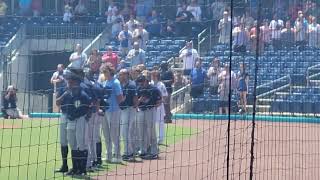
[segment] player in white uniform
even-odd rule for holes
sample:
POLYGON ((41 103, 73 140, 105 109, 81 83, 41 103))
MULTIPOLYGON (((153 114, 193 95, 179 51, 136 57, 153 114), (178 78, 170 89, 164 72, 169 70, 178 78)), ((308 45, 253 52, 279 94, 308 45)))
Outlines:
POLYGON ((156 108, 155 118, 156 124, 157 134, 158 144, 162 144, 164 139, 165 133, 164 120, 165 114, 166 116, 164 106, 163 99, 167 97, 168 95, 165 85, 160 80, 160 75, 159 71, 155 70, 154 70, 151 75, 151 84, 158 88, 160 92, 162 97, 161 104, 157 107, 156 108))

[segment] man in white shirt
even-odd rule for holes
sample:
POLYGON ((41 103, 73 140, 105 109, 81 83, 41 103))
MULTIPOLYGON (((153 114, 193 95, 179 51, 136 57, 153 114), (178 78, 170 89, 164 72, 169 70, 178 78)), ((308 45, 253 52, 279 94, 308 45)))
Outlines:
POLYGON ((220 32, 219 41, 219 43, 224 44, 228 44, 230 41, 231 22, 231 17, 230 19, 228 11, 224 11, 223 13, 223 17, 220 21, 218 25, 218 28, 220 32))
POLYGON ((199 55, 196 49, 193 49, 192 44, 192 42, 187 42, 186 44, 186 48, 181 51, 179 57, 183 61, 183 65, 184 75, 190 75, 191 70, 193 69, 196 61, 199 57, 199 55))
POLYGON ((139 43, 138 42, 134 42, 133 47, 133 49, 132 49, 128 52, 127 59, 131 64, 131 67, 138 66, 136 65, 144 64, 145 62, 145 51, 139 47, 139 43))
POLYGON ((271 31, 271 36, 272 44, 275 50, 280 49, 282 45, 280 44, 282 44, 280 40, 281 36, 281 31, 284 26, 284 22, 282 20, 278 19, 278 16, 276 15, 274 15, 274 17, 272 21, 270 23, 269 27, 271 31))
POLYGON ((73 53, 71 55, 69 59, 70 63, 68 66, 70 68, 78 69, 82 69, 86 60, 87 60, 87 56, 83 51, 82 46, 79 44, 77 44, 76 47, 76 51, 73 53))
POLYGON ((187 11, 191 12, 194 17, 194 21, 196 22, 200 22, 201 20, 201 12, 202 14, 200 6, 198 5, 196 0, 192 0, 190 4, 187 8, 187 11))

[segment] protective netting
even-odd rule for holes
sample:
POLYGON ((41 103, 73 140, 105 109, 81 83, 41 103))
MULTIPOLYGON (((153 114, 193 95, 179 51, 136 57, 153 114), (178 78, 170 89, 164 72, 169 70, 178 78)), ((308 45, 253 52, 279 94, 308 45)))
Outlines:
MULTIPOLYGON (((193 179, 319 179, 319 111, 319 38, 320 26, 317 22, 319 1, 210 1, 200 0, 193 5, 187 2, 185 8, 182 3, 171 1, 129 1, 128 12, 122 11, 124 18, 118 22, 116 15, 112 15, 115 8, 107 6, 104 1, 84 1, 87 8, 86 13, 74 16, 70 22, 63 19, 62 15, 66 8, 62 1, 43 1, 40 16, 35 17, 25 16, 37 13, 37 6, 33 5, 28 11, 22 11, 16 1, 5 1, 8 7, 7 16, 0 16, 0 45, 2 100, 2 117, 0 125, 0 179, 7 179, 193 179), (164 106, 157 115, 157 108, 134 107, 129 113, 125 108, 116 113, 96 112, 85 121, 78 117, 70 121, 71 116, 64 116, 56 103, 59 96, 59 89, 50 82, 54 72, 60 75, 56 68, 58 64, 68 66, 70 55, 76 51, 77 46, 81 46, 89 59, 95 49, 103 57, 110 49, 117 57, 115 78, 121 80, 121 69, 129 70, 131 80, 136 81, 136 85, 141 86, 136 79, 142 74, 159 85, 161 100, 164 106), (136 67, 132 65, 134 60, 124 48, 118 37, 117 24, 128 20, 130 13, 134 13, 137 21, 141 22, 150 35, 146 41, 138 39, 138 44, 145 51, 143 63, 136 67), (72 122, 82 122, 85 127, 91 129, 90 133, 75 133, 89 141, 82 146, 76 136, 69 137, 72 122), (74 161, 78 161, 78 171, 83 158, 87 158, 85 163, 86 175, 76 172, 69 174, 56 172, 67 159, 68 170, 76 167, 74 161), (120 154, 117 154, 117 144, 112 151, 107 151, 106 138, 113 142, 120 140, 120 154), (16 91, 17 107, 8 108, 9 95, 12 90, 16 91), (166 84, 169 78, 175 78, 171 88, 164 88, 164 93, 160 82, 166 84), (159 17, 147 16, 151 10, 155 10, 159 17), (172 115, 170 123, 170 114, 165 110, 169 104, 172 115), (164 60, 170 69, 163 69, 164 60), (99 159, 101 154, 102 164, 98 163, 99 159), (162 137, 160 131, 164 132, 162 137)), ((151 99, 158 96, 149 86, 137 92, 139 98, 151 99)), ((125 1, 115 1, 118 10, 126 7, 125 1)), ((122 86, 121 95, 129 92, 122 86)), ((75 129, 83 128, 75 123, 75 129)), ((133 22, 139 27, 140 23, 133 22)))

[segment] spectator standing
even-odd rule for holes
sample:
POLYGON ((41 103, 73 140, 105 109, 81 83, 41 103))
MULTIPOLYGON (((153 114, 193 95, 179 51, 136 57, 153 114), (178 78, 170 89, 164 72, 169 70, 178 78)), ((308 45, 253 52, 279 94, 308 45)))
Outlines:
POLYGON ((112 46, 108 46, 107 48, 107 52, 104 54, 103 54, 102 58, 102 62, 105 63, 110 63, 116 70, 119 63, 119 59, 117 53, 113 52, 112 46))
POLYGON ((186 48, 181 51, 179 57, 183 61, 183 65, 184 75, 190 75, 191 70, 193 69, 196 61, 199 57, 199 55, 196 49, 193 48, 192 42, 187 42, 186 44, 186 48))
POLYGON ((152 8, 155 4, 155 0, 136 0, 136 11, 137 17, 142 18, 140 19, 144 19, 147 15, 150 11, 151 13, 152 8))
POLYGON ((79 44, 77 44, 76 47, 76 52, 72 53, 69 59, 70 63, 68 66, 70 68, 78 69, 82 69, 86 60, 87 60, 87 56, 83 51, 82 46, 79 44))
POLYGON ((220 21, 220 20, 224 18, 223 16, 225 11, 225 2, 224 4, 223 0, 215 0, 211 5, 213 26, 213 32, 217 32, 218 28, 217 28, 220 21))
POLYGON ((36 17, 40 15, 42 8, 42 0, 33 0, 31 6, 34 18, 35 17, 36 17))
POLYGON ((162 32, 162 36, 167 37, 172 37, 176 36, 176 28, 173 21, 170 19, 168 19, 165 26, 164 27, 162 32))
POLYGON ((295 38, 296 44, 298 47, 298 49, 302 50, 306 44, 307 36, 308 23, 306 19, 305 19, 302 11, 299 11, 298 13, 298 17, 295 22, 295 38))
POLYGON ((182 88, 186 85, 187 85, 188 81, 185 77, 184 75, 183 77, 183 72, 182 74, 179 70, 178 72, 175 72, 174 78, 174 82, 173 87, 174 91, 176 91, 182 88))
POLYGON ((130 14, 132 14, 131 9, 130 11, 129 5, 127 1, 125 1, 124 6, 121 11, 121 15, 122 14, 125 21, 126 23, 130 18, 130 14))
POLYGON ((140 22, 136 20, 134 15, 132 14, 131 13, 129 21, 126 23, 128 27, 128 29, 130 32, 134 32, 134 31, 139 23, 140 22))
POLYGON ((244 15, 242 16, 241 21, 243 24, 244 22, 245 28, 250 29, 251 29, 251 28, 254 24, 254 18, 252 17, 251 16, 249 11, 246 11, 244 15))
POLYGON ((75 15, 79 16, 83 16, 86 15, 87 11, 88 12, 85 5, 84 0, 79 0, 79 1, 75 8, 75 15))
POLYGON ((69 3, 67 3, 64 8, 64 12, 63 19, 64 22, 71 22, 71 20, 73 16, 72 12, 72 8, 69 3))
POLYGON ((117 15, 116 14, 117 11, 118 13, 118 8, 113 1, 114 0, 110 0, 109 3, 109 5, 106 13, 105 14, 107 17, 107 21, 110 22, 111 22, 112 15, 113 16, 117 15))
POLYGON ((101 63, 102 65, 102 60, 101 56, 98 51, 97 49, 92 49, 91 53, 86 63, 86 66, 90 69, 89 72, 89 77, 94 77, 91 79, 98 79, 100 72, 99 74, 101 63))
POLYGON ((161 80, 164 84, 166 88, 167 94, 167 96, 163 98, 164 102, 165 115, 164 119, 166 123, 171 123, 172 121, 171 116, 172 118, 171 107, 171 95, 173 91, 173 87, 172 86, 174 82, 174 75, 170 68, 169 70, 168 63, 164 61, 164 62, 161 63, 160 68, 160 78, 161 80))
POLYGON ((246 68, 244 63, 240 63, 240 70, 237 75, 238 89, 240 96, 240 107, 241 105, 240 113, 244 113, 247 112, 247 92, 249 88, 248 89, 249 81, 249 75, 246 71, 246 68))
MULTIPOLYGON (((219 81, 219 86, 218 90, 220 103, 219 104, 219 114, 223 114, 223 109, 227 115, 228 113, 229 115, 229 97, 230 87, 231 89, 231 93, 234 88, 234 84, 236 81, 236 75, 232 70, 230 74, 230 67, 227 63, 224 67, 224 70, 220 73, 218 77, 219 81), (230 82, 230 77, 231 79, 231 85, 230 82)), ((230 101, 231 103, 231 98, 230 101)))
POLYGON ((289 19, 286 23, 285 29, 284 27, 281 31, 281 41, 283 45, 283 47, 289 48, 293 46, 294 45, 294 41, 295 35, 294 30, 291 26, 291 23, 289 19))
POLYGON ((140 47, 138 42, 134 42, 133 47, 133 49, 132 49, 128 52, 127 59, 131 64, 131 67, 138 66, 136 65, 144 64, 145 62, 145 51, 142 49, 140 47))
POLYGON ((157 12, 156 10, 152 10, 151 15, 147 17, 147 24, 146 28, 147 32, 151 33, 150 34, 150 38, 151 37, 155 36, 158 37, 160 36, 161 28, 160 17, 159 17, 157 12))
POLYGON ((136 28, 133 32, 133 40, 139 43, 140 48, 144 50, 146 50, 146 46, 147 42, 149 39, 149 34, 144 28, 142 24, 139 24, 137 30, 136 28))
POLYGON ((223 18, 219 21, 218 28, 220 32, 219 41, 219 43, 224 44, 228 44, 230 41, 231 22, 231 18, 229 16, 228 11, 224 11, 223 14, 223 18))
POLYGON ((270 45, 271 39, 271 31, 269 27, 269 24, 267 19, 265 19, 262 26, 261 27, 262 40, 264 44, 264 47, 268 47, 270 45))
POLYGON ((308 27, 308 31, 309 45, 311 47, 317 48, 319 47, 320 33, 320 26, 318 23, 317 25, 316 17, 312 17, 311 20, 311 22, 308 27))
POLYGON ((127 54, 129 50, 130 49, 132 48, 132 44, 133 38, 132 32, 129 31, 128 26, 127 24, 124 24, 123 29, 119 34, 118 37, 119 43, 120 41, 120 46, 121 56, 125 57, 127 54))
POLYGON ((190 96, 193 98, 197 98, 203 95, 204 93, 205 79, 206 81, 207 75, 206 77, 206 72, 202 67, 200 59, 198 59, 195 64, 195 66, 192 70, 190 74, 191 80, 191 89, 190 96))
POLYGON ((186 10, 190 12, 191 14, 192 12, 193 18, 192 17, 193 21, 197 22, 201 22, 201 16, 202 12, 200 7, 197 2, 197 0, 191 0, 191 2, 189 6, 188 5, 186 10))
POLYGON ((284 22, 280 19, 278 19, 278 17, 275 13, 274 18, 270 23, 269 27, 271 30, 271 37, 272 45, 275 50, 279 50, 280 49, 282 45, 281 44, 282 42, 280 41, 281 35, 281 30, 284 26, 284 22))
POLYGON ((209 80, 209 91, 211 95, 215 95, 218 94, 218 90, 219 84, 218 77, 222 70, 220 66, 220 60, 218 58, 214 58, 214 59, 211 64, 211 67, 208 69, 207 76, 209 80))
POLYGON ((22 15, 29 15, 30 13, 30 9, 32 1, 33 0, 21 0, 19 1, 20 13, 22 15))
POLYGON ((243 23, 242 22, 239 26, 235 27, 233 31, 232 30, 233 38, 233 47, 235 52, 238 52, 245 53, 246 51, 249 40, 249 34, 243 23))
POLYGON ((53 73, 53 74, 50 81, 54 86, 54 93, 56 93, 61 87, 65 86, 65 81, 63 77, 64 65, 62 64, 58 64, 57 67, 57 71, 53 73))
POLYGON ((255 53, 257 48, 259 48, 259 52, 263 52, 264 48, 264 43, 262 37, 263 39, 262 33, 259 34, 259 45, 257 39, 258 38, 257 31, 257 22, 254 22, 253 26, 250 31, 249 34, 251 46, 251 50, 254 54, 255 53))
POLYGON ((6 15, 7 8, 7 4, 2 0, 0 0, 0 19, 1 17, 6 15))
POLYGON ((178 35, 183 36, 190 36, 191 34, 192 27, 191 26, 191 19, 195 18, 191 15, 193 14, 188 11, 187 12, 187 7, 184 3, 181 8, 177 14, 176 19, 178 31, 178 35))

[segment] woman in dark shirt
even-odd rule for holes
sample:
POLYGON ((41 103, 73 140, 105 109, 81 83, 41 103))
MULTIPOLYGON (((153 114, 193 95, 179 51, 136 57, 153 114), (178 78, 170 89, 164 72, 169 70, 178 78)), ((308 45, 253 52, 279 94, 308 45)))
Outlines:
POLYGON ((244 63, 240 63, 240 70, 237 75, 238 83, 238 89, 240 96, 240 105, 241 107, 240 112, 247 112, 247 93, 248 89, 249 77, 248 73, 246 72, 246 68, 244 63))

